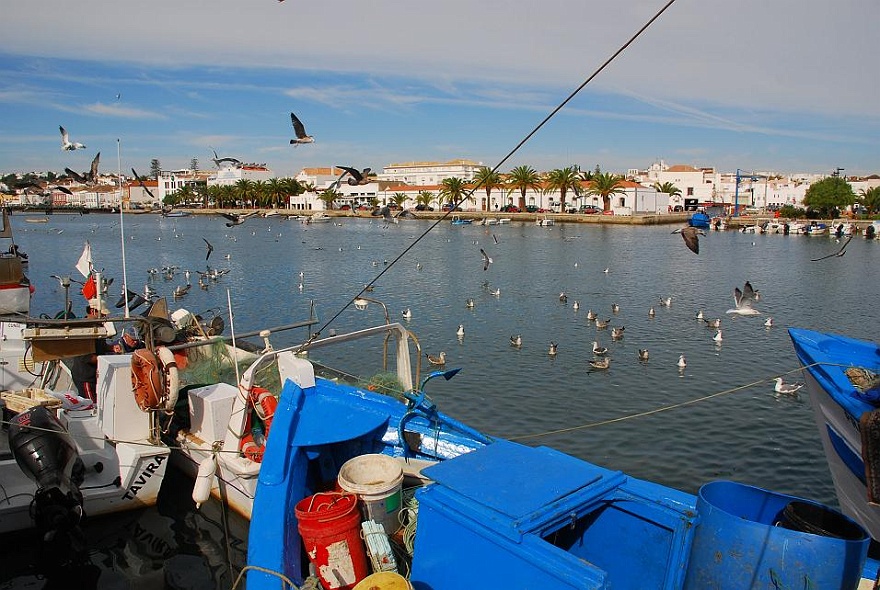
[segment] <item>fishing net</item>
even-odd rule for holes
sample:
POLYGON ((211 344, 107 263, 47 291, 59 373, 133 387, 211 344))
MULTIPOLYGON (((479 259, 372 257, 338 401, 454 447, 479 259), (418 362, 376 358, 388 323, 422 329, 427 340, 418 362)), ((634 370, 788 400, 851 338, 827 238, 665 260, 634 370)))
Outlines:
MULTIPOLYGON (((181 386, 194 385, 199 384, 203 385, 219 383, 225 383, 236 386, 240 377, 256 359, 256 355, 240 350, 236 351, 220 340, 206 345, 192 348, 187 350, 187 361, 186 368, 180 372, 181 386)), ((276 395, 280 394, 281 384, 277 366, 273 363, 269 363, 254 374, 254 384, 268 390, 276 395)))

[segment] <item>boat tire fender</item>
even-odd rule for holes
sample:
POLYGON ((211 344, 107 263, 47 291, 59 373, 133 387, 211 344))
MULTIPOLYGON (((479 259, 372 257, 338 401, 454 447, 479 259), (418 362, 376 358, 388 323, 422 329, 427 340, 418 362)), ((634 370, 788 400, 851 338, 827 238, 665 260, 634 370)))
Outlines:
POLYGON ((179 396, 180 384, 179 373, 175 356, 171 350, 166 347, 157 347, 157 354, 161 366, 164 378, 164 409, 169 412, 173 412, 179 396))

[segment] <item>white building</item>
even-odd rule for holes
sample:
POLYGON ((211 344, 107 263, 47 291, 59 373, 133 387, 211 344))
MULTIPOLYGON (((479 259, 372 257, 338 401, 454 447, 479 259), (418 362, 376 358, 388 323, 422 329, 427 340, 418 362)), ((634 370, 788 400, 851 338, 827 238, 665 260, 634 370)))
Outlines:
POLYGON ((240 166, 236 165, 223 165, 217 172, 207 176, 206 182, 208 186, 231 186, 242 180, 259 181, 267 181, 274 177, 273 172, 264 165, 252 164, 245 164, 240 166))
POLYGON ((407 185, 420 186, 428 186, 439 185, 445 178, 459 178, 469 181, 473 179, 478 169, 483 166, 482 162, 475 162, 463 159, 456 159, 444 163, 434 162, 414 162, 391 164, 383 168, 383 172, 379 175, 379 179, 407 185))

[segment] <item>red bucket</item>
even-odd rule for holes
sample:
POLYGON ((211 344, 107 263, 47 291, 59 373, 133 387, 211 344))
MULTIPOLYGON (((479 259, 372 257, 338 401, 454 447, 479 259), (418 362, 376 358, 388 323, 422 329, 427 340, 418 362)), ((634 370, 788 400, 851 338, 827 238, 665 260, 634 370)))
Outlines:
POLYGON ((365 550, 360 534, 360 515, 357 496, 352 494, 326 493, 319 493, 302 500, 295 505, 295 512, 298 522, 298 529, 308 557, 321 581, 322 587, 326 590, 350 590, 370 573, 365 550))

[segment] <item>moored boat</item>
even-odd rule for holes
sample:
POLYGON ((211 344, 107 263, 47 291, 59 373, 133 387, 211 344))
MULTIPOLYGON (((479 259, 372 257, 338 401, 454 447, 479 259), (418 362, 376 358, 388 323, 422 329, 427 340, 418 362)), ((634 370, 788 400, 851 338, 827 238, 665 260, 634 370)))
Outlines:
POLYGON ((708 229, 710 225, 711 218, 704 212, 699 211, 694 213, 688 220, 688 225, 692 227, 703 229, 708 229))
POLYGON ((473 220, 468 218, 464 218, 458 215, 454 215, 451 220, 451 225, 469 225, 473 223, 473 220))
MULTIPOLYGON (((815 502, 731 481, 714 481, 702 486, 696 496, 607 469, 546 447, 530 447, 482 434, 440 412, 423 392, 431 375, 416 389, 413 381, 396 396, 379 396, 368 387, 347 384, 327 376, 294 349, 276 354, 285 380, 260 473, 249 537, 247 586, 252 589, 281 589, 284 579, 303 585, 312 571, 323 588, 357 588, 372 575, 406 573, 400 587, 439 590, 467 588, 478 578, 481 586, 492 588, 569 588, 573 589, 654 588, 693 590, 711 588, 799 587, 805 579, 816 587, 855 588, 861 581, 874 582, 878 563, 866 557, 870 538, 863 528, 841 513, 815 502), (355 462, 360 466, 380 456, 388 471, 365 470, 361 489, 351 485, 348 471, 355 462)), ((399 341, 406 338, 402 328, 388 325, 399 341)))
POLYGON ((880 436, 880 346, 874 342, 860 340, 841 335, 791 328, 789 332, 798 359, 804 368, 805 383, 842 512, 861 524, 875 540, 880 540, 880 436))

